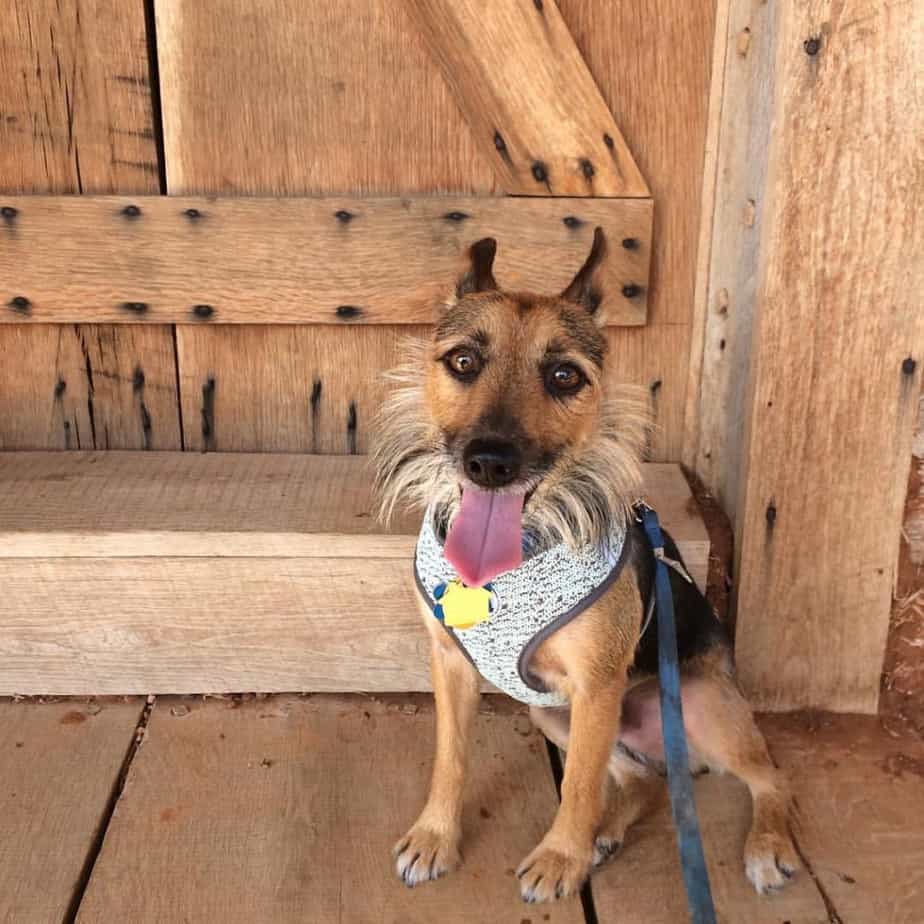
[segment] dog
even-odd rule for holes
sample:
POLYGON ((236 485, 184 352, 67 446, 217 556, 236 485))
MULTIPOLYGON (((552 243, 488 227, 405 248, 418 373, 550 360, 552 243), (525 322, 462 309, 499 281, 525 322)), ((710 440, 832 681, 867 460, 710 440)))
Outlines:
MULTIPOLYGON (((604 232, 597 227, 587 261, 558 297, 503 291, 492 274, 497 242, 489 237, 470 246, 462 273, 436 311, 433 339, 416 344, 381 412, 373 455, 382 514, 386 521, 396 505, 410 503, 426 510, 415 562, 421 614, 431 638, 432 678, 436 708, 436 753, 429 796, 419 818, 393 849, 398 876, 410 887, 440 877, 460 864, 461 812, 472 725, 479 699, 480 673, 530 706, 531 719, 550 741, 567 752, 559 810, 547 834, 516 870, 523 900, 544 902, 577 893, 594 868, 618 852, 628 827, 659 803, 665 791, 657 677, 657 625, 652 619, 653 557, 632 508, 642 494, 640 464, 651 427, 647 401, 626 387, 605 395, 608 364, 602 272, 607 250, 604 232)), ((744 850, 744 871, 759 894, 782 888, 800 865, 790 832, 791 797, 736 682, 730 641, 710 605, 684 572, 676 546, 668 535, 665 554, 681 564, 671 573, 681 665, 683 711, 693 770, 729 771, 749 786, 754 811, 744 850)))

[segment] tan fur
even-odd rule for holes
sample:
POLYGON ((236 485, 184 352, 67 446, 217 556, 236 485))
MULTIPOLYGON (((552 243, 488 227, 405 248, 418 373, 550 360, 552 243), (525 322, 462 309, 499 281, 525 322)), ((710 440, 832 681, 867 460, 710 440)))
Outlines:
MULTIPOLYGON (((601 540, 612 521, 625 518, 640 489, 640 459, 648 428, 647 407, 637 391, 606 398, 603 389, 605 342, 597 332, 592 274, 605 250, 598 231, 594 254, 569 289, 585 308, 567 300, 496 291, 491 273, 493 241, 472 247, 473 268, 439 311, 435 339, 409 347, 409 363, 394 376, 398 388, 382 412, 375 455, 383 514, 387 516, 397 503, 435 504, 449 526, 458 506, 460 480, 460 447, 473 438, 513 429, 530 458, 519 489, 533 490, 523 510, 523 525, 547 544, 564 541, 576 546, 601 540), (563 401, 549 394, 540 371, 550 351, 580 365, 588 380, 583 390, 563 401), (482 344, 485 363, 475 381, 461 383, 448 372, 443 358, 460 344, 482 344)), ((650 678, 629 677, 644 613, 636 576, 630 565, 600 599, 538 648, 530 668, 552 689, 563 692, 571 705, 565 710, 533 710, 534 722, 555 742, 568 749, 560 808, 548 833, 518 869, 523 897, 532 902, 576 893, 594 865, 612 854, 629 826, 663 797, 662 777, 615 748, 624 709, 650 715, 658 690, 650 678), (616 786, 607 811, 607 786, 616 786)), ((777 888, 799 864, 788 831, 790 797, 735 682, 728 652, 718 646, 684 665, 683 700, 690 745, 698 760, 740 776, 750 787, 756 811, 745 851, 747 872, 759 891, 777 888)), ((432 640, 433 682, 437 711, 437 748, 430 795, 418 821, 396 846, 397 870, 409 886, 439 876, 459 863, 460 821, 470 730, 479 695, 476 672, 421 599, 421 612, 432 640)), ((626 742, 655 743, 648 724, 624 730, 626 742)))

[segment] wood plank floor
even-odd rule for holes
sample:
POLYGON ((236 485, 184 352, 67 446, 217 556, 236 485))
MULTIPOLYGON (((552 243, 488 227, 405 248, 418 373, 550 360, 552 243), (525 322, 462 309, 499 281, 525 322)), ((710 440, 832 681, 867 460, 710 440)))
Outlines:
POLYGON ((109 807, 143 707, 143 700, 136 698, 127 702, 82 703, 76 701, 51 703, 0 701, 0 922, 8 924, 50 924, 66 920, 109 812, 109 807))
MULTIPOLYGON (((216 924, 298 922, 421 924, 461 922, 579 924, 588 920, 578 899, 546 907, 521 904, 512 870, 550 823, 558 803, 546 747, 521 710, 501 697, 485 697, 479 717, 465 819, 464 866, 454 876, 409 891, 393 875, 389 850, 421 806, 431 765, 433 707, 427 695, 380 698, 334 695, 240 698, 159 697, 150 713, 140 747, 130 750, 144 702, 0 703, 0 923, 108 922, 216 924), (126 754, 132 759, 116 803, 126 754)), ((791 772, 800 809, 799 844, 808 866, 783 894, 760 900, 742 875, 741 852, 750 814, 748 792, 732 778, 707 774, 695 786, 720 923, 733 924, 913 923, 924 919, 924 742, 885 733, 876 718, 774 716, 762 719, 776 761, 791 772)), ((631 830, 621 854, 592 879, 592 902, 598 924, 670 924, 687 920, 674 836, 666 806, 631 830)))

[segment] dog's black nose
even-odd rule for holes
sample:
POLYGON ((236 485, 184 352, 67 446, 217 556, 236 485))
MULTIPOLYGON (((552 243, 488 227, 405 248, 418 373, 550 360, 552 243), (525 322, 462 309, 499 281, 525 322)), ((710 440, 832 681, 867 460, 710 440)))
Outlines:
POLYGON ((463 454, 464 471, 474 484, 486 488, 497 488, 510 484, 519 476, 521 465, 521 453, 513 443, 498 439, 474 439, 466 447, 463 454))

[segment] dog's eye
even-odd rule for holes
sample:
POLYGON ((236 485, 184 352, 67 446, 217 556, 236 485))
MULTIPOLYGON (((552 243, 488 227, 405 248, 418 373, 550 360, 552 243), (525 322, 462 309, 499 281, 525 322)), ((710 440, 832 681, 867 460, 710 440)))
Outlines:
POLYGON ((562 363, 553 366, 546 372, 546 385, 551 393, 557 395, 568 395, 576 393, 586 382, 585 376, 577 366, 569 363, 562 363))
POLYGON ((457 378, 463 380, 472 380, 481 371, 482 365, 481 357, 477 353, 470 349, 462 347, 450 351, 443 360, 448 370, 457 378))

